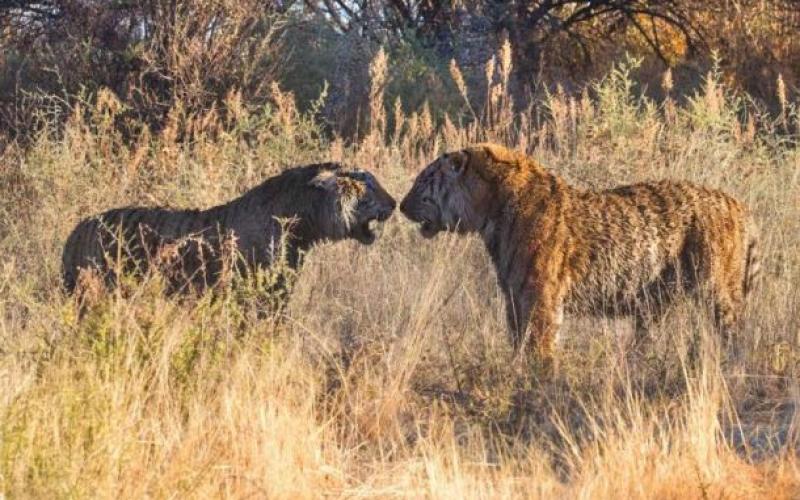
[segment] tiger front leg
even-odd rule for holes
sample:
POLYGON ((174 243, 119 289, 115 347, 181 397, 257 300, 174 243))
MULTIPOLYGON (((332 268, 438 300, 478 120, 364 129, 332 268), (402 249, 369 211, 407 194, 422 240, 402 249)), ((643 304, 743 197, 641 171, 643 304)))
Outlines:
POLYGON ((528 325, 530 314, 530 300, 526 300, 520 292, 515 292, 504 286, 503 291, 505 301, 506 323, 508 335, 516 356, 522 351, 528 337, 528 325))
POLYGON ((528 360, 544 377, 548 378, 556 374, 558 370, 555 349, 558 333, 563 322, 563 306, 565 291, 561 283, 554 280, 545 280, 541 278, 537 280, 530 280, 531 285, 521 294, 529 299, 525 302, 528 306, 524 311, 526 328, 523 340, 518 349, 517 356, 528 360))

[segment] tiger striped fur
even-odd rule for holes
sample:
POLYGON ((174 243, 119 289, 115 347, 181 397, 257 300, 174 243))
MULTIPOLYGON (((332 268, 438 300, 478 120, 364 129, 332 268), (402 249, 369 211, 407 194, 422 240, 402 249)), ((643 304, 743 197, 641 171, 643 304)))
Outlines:
POLYGON ((679 291, 710 298, 719 328, 728 333, 740 320, 745 293, 751 289, 757 269, 756 228, 744 205, 721 191, 682 182, 662 181, 636 184, 600 191, 575 188, 528 157, 497 145, 485 144, 442 155, 422 171, 399 207, 408 218, 420 224, 422 236, 431 237, 443 230, 480 234, 491 256, 505 300, 510 334, 517 351, 525 350, 551 364, 554 344, 565 311, 582 315, 633 316, 639 336, 660 317, 679 291))
POLYGON ((299 266, 302 254, 317 242, 352 238, 364 244, 371 244, 377 238, 374 230, 392 214, 396 204, 371 173, 359 170, 347 170, 335 163, 322 163, 290 169, 266 181, 230 202, 205 210, 132 207, 114 209, 81 221, 67 238, 62 257, 63 283, 68 292, 75 291, 83 269, 98 272, 107 286, 115 286, 118 269, 140 276, 149 270, 153 262, 164 260, 165 254, 177 254, 168 257, 178 268, 170 288, 181 290, 191 288, 199 291, 216 283, 222 270, 226 244, 231 244, 241 258, 237 265, 244 270, 270 266, 279 251, 284 251, 287 264, 295 269, 299 266), (283 249, 279 248, 282 239, 287 243, 283 249))

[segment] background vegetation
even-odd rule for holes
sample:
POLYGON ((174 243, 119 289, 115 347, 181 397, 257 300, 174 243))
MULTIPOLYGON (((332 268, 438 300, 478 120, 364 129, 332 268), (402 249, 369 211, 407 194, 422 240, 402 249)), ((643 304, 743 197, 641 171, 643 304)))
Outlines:
POLYGON ((405 112, 417 111, 427 101, 436 120, 465 111, 447 74, 452 59, 461 67, 473 102, 482 106, 489 94, 484 75, 486 62, 509 40, 513 70, 506 91, 518 108, 525 108, 559 85, 577 93, 627 54, 642 59, 634 78, 656 99, 664 98, 660 78, 666 68, 672 69, 674 93, 681 96, 696 91, 715 60, 725 84, 749 94, 773 112, 797 93, 800 80, 800 3, 796 0, 670 0, 666 1, 622 0, 505 1, 461 0, 434 2, 426 0, 283 0, 209 1, 133 0, 122 2, 91 2, 83 0, 0 0, 0 141, 28 136, 41 126, 41 112, 63 121, 77 101, 95 101, 101 88, 112 91, 124 108, 116 124, 133 136, 142 125, 159 130, 170 120, 214 111, 225 116, 227 95, 236 92, 247 106, 258 106, 270 101, 272 82, 294 93, 303 111, 311 108, 325 88, 327 97, 316 115, 332 131, 348 140, 361 136, 367 126, 370 96, 368 66, 381 46, 389 55, 384 100, 391 107, 399 97, 405 112))
MULTIPOLYGON (((0 492, 10 497, 250 496, 625 497, 736 497, 795 498, 800 490, 797 456, 800 346, 800 186, 799 116, 792 84, 792 39, 780 35, 779 3, 702 2, 726 14, 701 18, 705 42, 695 41, 697 55, 659 56, 632 26, 597 31, 610 13, 579 24, 592 48, 590 63, 573 60, 556 33, 536 41, 562 62, 521 61, 528 54, 510 27, 498 32, 497 43, 476 62, 440 47, 422 21, 390 16, 403 2, 364 3, 364 14, 333 18, 337 2, 277 3, 268 7, 237 3, 37 4, 0 4, 4 16, 4 146, 0 168, 0 394, 0 492), (679 303, 639 352, 628 349, 629 323, 568 317, 559 348, 562 372, 554 381, 511 373, 501 299, 480 241, 446 236, 425 243, 401 215, 390 219, 383 238, 369 249, 350 242, 313 249, 282 322, 258 316, 244 289, 174 301, 164 297, 159 275, 107 295, 79 322, 73 300, 59 289, 60 252, 66 236, 80 218, 115 205, 134 204, 208 207, 234 196, 287 166, 328 158, 368 168, 400 199, 421 167, 443 151, 490 139, 525 150, 574 184, 593 189, 653 178, 685 178, 727 190, 751 205, 762 228, 763 280, 746 307, 744 331, 734 347, 720 346, 704 311, 679 303), (730 44, 750 42, 750 63, 758 59, 755 47, 785 47, 782 58, 764 61, 765 74, 742 67, 722 45, 714 58, 707 50, 711 33, 730 44), (131 29, 119 45, 105 44, 127 18, 131 29)), ((551 2, 561 9, 579 9, 582 2, 551 2)), ((570 11, 551 10, 547 27, 570 11)), ((526 19, 518 12, 507 23, 526 19)))

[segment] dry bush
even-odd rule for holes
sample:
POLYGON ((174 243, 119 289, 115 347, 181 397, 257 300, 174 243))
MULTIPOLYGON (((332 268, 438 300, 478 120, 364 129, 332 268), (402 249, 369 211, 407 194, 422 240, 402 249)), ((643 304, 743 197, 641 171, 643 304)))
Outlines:
POLYGON ((681 102, 654 103, 636 93, 630 65, 622 65, 580 96, 557 90, 531 110, 515 110, 503 92, 467 126, 450 119, 437 125, 428 106, 409 114, 390 109, 400 130, 387 130, 388 142, 372 139, 349 146, 320 139, 317 127, 278 90, 277 108, 262 116, 242 110, 232 131, 217 135, 197 133, 192 144, 177 143, 169 127, 128 144, 103 125, 109 107, 74 109, 63 135, 43 133, 30 148, 6 150, 0 186, 0 250, 6 258, 0 269, 0 491, 10 497, 99 496, 437 497, 792 498, 798 493, 798 377, 800 245, 800 152, 796 137, 775 135, 764 116, 748 116, 743 102, 712 73, 700 92, 681 102), (442 151, 486 138, 524 149, 575 184, 595 188, 653 178, 685 178, 728 190, 752 206, 761 225, 765 278, 747 306, 744 330, 734 351, 720 347, 704 311, 679 303, 638 354, 626 350, 630 326, 626 321, 568 318, 558 352, 563 372, 555 380, 538 380, 512 373, 500 299, 488 258, 478 239, 442 236, 432 242, 421 240, 414 227, 396 215, 380 240, 370 248, 351 243, 319 246, 308 256, 282 324, 249 314, 232 294, 210 295, 179 301, 167 299, 157 278, 104 297, 79 322, 72 300, 59 290, 59 251, 70 229, 82 216, 129 202, 205 207, 228 199, 286 166, 330 157, 373 170, 390 192, 401 197, 420 168, 442 151))
MULTIPOLYGON (((226 114, 225 99, 234 92, 248 105, 258 105, 268 101, 270 88, 283 61, 280 33, 284 18, 270 2, 221 0, 180 2, 158 1, 135 1, 117 5, 67 0, 55 0, 48 8, 53 16, 28 24, 24 23, 25 16, 36 17, 22 7, 17 13, 5 6, 0 10, 3 33, 0 43, 5 53, 0 62, 5 77, 0 82, 0 112, 4 121, 3 128, 25 139, 45 121, 51 121, 68 113, 78 99, 94 104, 100 90, 116 95, 124 112, 118 116, 116 126, 137 129, 142 121, 155 130, 169 122, 169 114, 177 112, 191 116, 210 112, 226 114), (49 109, 46 116, 41 116, 43 104, 49 109)), ((26 8, 37 10, 35 5, 26 8)))

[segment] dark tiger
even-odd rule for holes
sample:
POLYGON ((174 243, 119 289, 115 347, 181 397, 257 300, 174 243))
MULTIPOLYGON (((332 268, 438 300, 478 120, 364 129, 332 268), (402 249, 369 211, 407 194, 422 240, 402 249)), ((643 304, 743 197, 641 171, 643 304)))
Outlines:
POLYGON ((280 256, 293 270, 298 268, 303 253, 316 243, 352 238, 364 244, 371 244, 376 238, 376 232, 392 213, 397 204, 371 173, 361 170, 348 170, 335 163, 322 163, 290 169, 266 181, 230 202, 206 210, 130 207, 113 209, 80 221, 67 239, 62 256, 63 282, 67 291, 74 293, 84 270, 98 273, 107 287, 116 286, 119 271, 141 277, 156 263, 169 262, 171 288, 183 291, 190 288, 200 291, 216 283, 225 265, 226 247, 238 256, 238 267, 245 271, 268 267, 280 256))

